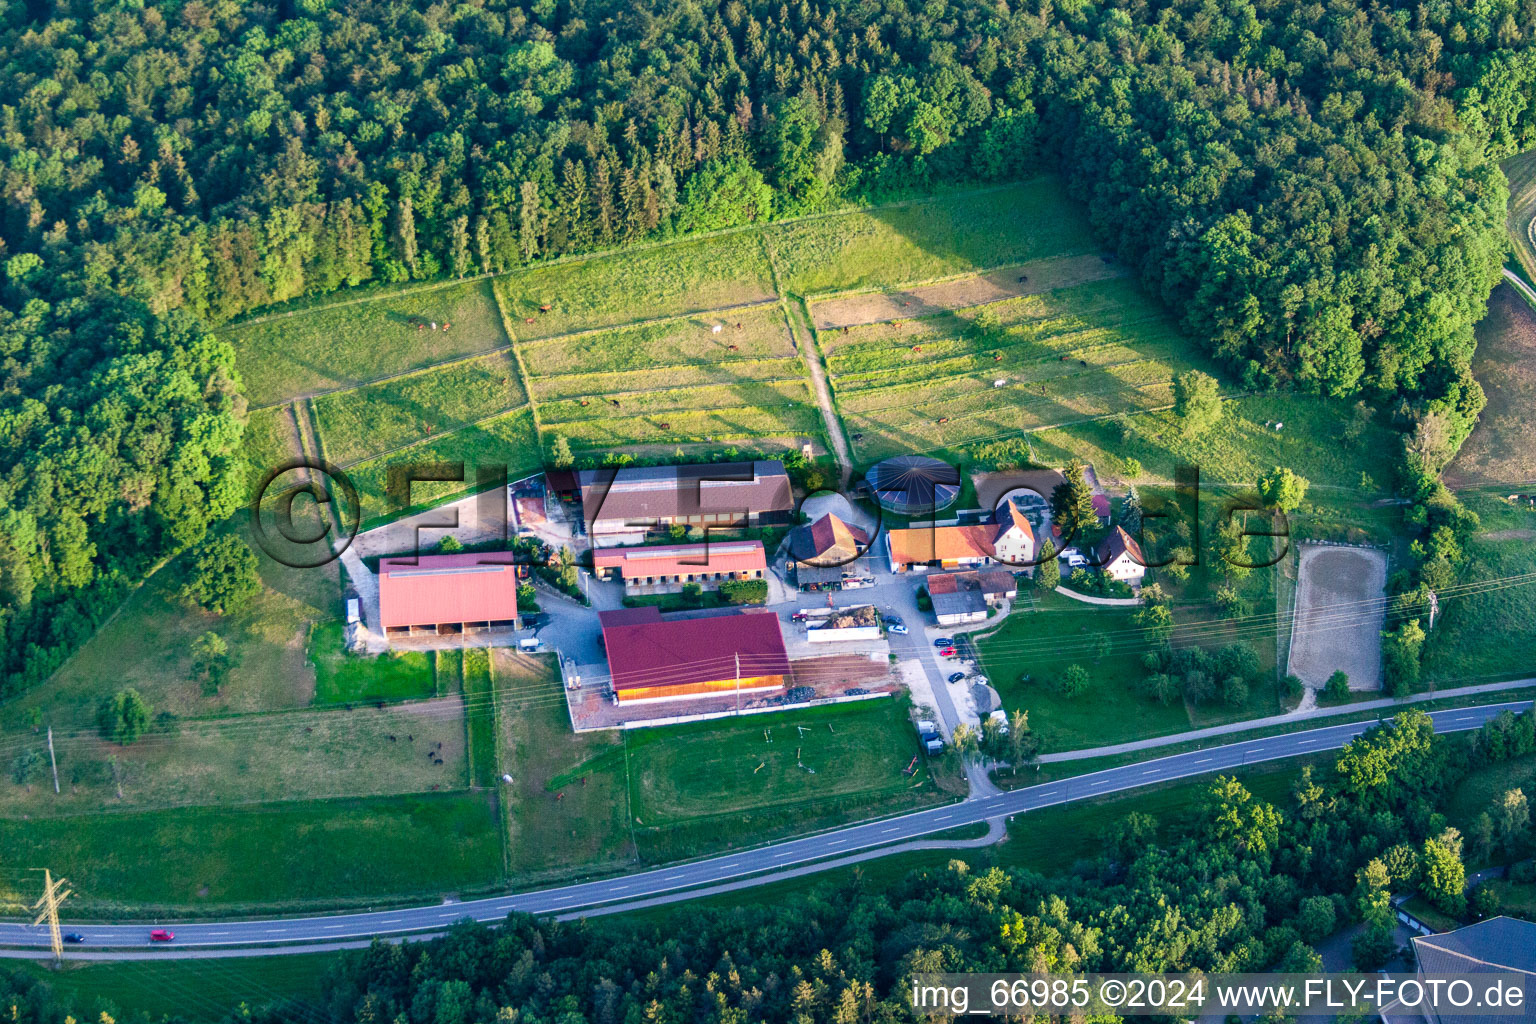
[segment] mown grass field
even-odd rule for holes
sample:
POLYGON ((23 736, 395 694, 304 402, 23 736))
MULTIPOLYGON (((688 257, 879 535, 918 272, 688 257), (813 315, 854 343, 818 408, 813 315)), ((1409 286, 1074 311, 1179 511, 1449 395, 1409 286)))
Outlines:
POLYGON ((343 627, 341 621, 329 621, 318 626, 310 636, 309 656, 315 672, 316 682, 314 700, 316 704, 337 704, 382 700, 393 701, 426 698, 435 695, 436 686, 432 651, 398 651, 376 656, 347 654, 343 648, 343 627))
POLYGON ((490 788, 496 786, 498 779, 496 725, 497 711, 488 649, 482 648, 467 648, 462 653, 460 666, 462 675, 461 686, 465 720, 468 769, 468 782, 472 787, 490 788))
POLYGON ((462 788, 465 777, 465 738, 461 705, 457 696, 378 707, 371 705, 179 721, 172 730, 152 732, 125 747, 99 739, 94 730, 54 734, 63 791, 57 796, 42 779, 30 786, 0 785, 0 815, 47 814, 140 807, 234 804, 249 801, 434 792, 462 788))
POLYGON ((527 400, 514 359, 507 351, 474 358, 351 390, 328 394, 313 399, 315 417, 327 459, 344 466, 467 426, 482 419, 525 405, 527 400))
POLYGON ((125 913, 161 908, 190 911, 215 906, 303 904, 339 905, 374 897, 439 894, 492 885, 501 877, 501 848, 491 800, 484 795, 462 792, 359 799, 285 801, 226 807, 199 806, 117 813, 98 813, 28 820, 0 819, 0 845, 16 863, 46 863, 72 881, 75 913, 102 913, 115 905, 125 913))
POLYGON ((523 354, 547 439, 563 435, 575 449, 613 450, 635 443, 696 443, 804 436, 819 437, 825 430, 808 385, 805 366, 798 356, 780 306, 767 303, 721 317, 685 317, 652 324, 552 338, 525 345, 523 354))
POLYGON ((614 870, 636 862, 627 821, 627 801, 622 768, 624 736, 614 733, 573 734, 558 673, 550 656, 526 656, 502 648, 491 652, 497 712, 500 770, 513 775, 513 783, 501 786, 510 877, 524 883, 587 871, 614 870), (592 770, 551 789, 551 782, 598 758, 612 759, 618 757, 618 770, 592 770))
POLYGON ((474 490, 476 466, 505 466, 511 480, 538 470, 542 464, 531 412, 525 407, 422 442, 405 449, 351 466, 347 471, 358 490, 363 510, 364 528, 412 509, 427 508, 474 490), (411 485, 409 506, 397 506, 387 495, 388 472, 391 465, 410 466, 463 462, 465 482, 416 482, 411 485))
POLYGON ((957 799, 964 787, 954 779, 955 767, 940 761, 937 771, 925 760, 914 777, 902 773, 919 749, 904 702, 893 700, 873 701, 640 731, 629 736, 628 763, 630 802, 640 854, 647 861, 660 862, 756 843, 845 821, 957 799))
MULTIPOLYGON (((1035 594, 1039 610, 1011 615, 999 629, 978 643, 983 672, 998 691, 1006 711, 1026 710, 1044 752, 1090 748, 1280 713, 1274 687, 1262 682, 1250 686, 1249 701, 1236 707, 1215 703, 1193 706, 1179 699, 1165 706, 1140 694, 1136 686, 1146 673, 1139 659, 1150 647, 1134 620, 1134 610, 1092 606, 1055 594, 1035 594), (1089 671, 1089 692, 1074 698, 1058 692, 1055 684, 1073 663, 1089 671), (1108 646, 1101 656, 1100 639, 1108 646)), ((1197 644, 1212 650, 1234 640, 1253 640, 1252 630, 1219 620, 1212 609, 1199 604, 1177 607, 1173 645, 1197 644)), ((1260 659, 1262 681, 1273 675, 1273 643, 1253 644, 1260 659)))
POLYGON ((1465 546, 1467 560, 1461 578, 1468 590, 1442 600, 1442 614, 1427 641, 1424 656, 1424 677, 1440 688, 1502 679, 1536 676, 1532 653, 1536 648, 1536 585, 1531 582, 1536 571, 1536 511, 1515 507, 1500 498, 1483 494, 1462 494, 1463 499, 1481 518, 1482 532, 1465 546))
POLYGON ((889 207, 812 218, 764 228, 764 236, 772 253, 781 288, 798 295, 889 287, 1055 256, 1097 251, 1085 209, 1069 199, 1060 179, 1046 177, 998 189, 945 196, 889 207))
POLYGON ((820 332, 819 341, 825 353, 838 405, 860 461, 872 461, 902 452, 951 449, 983 440, 1096 417, 1134 413, 1170 405, 1172 374, 1193 366, 1211 369, 1164 315, 1127 279, 1112 279, 921 318, 820 332))
POLYGON ((1523 267, 1528 279, 1536 278, 1536 237, 1533 226, 1536 221, 1536 149, 1507 158, 1501 165, 1509 181, 1510 195, 1507 222, 1516 257, 1523 267))
POLYGON ((64 970, 18 960, 14 969, 32 973, 56 991, 83 1007, 93 1021, 101 1019, 93 1011, 110 1009, 110 1017, 119 1020, 145 1015, 151 1020, 170 1018, 197 1021, 222 1020, 232 1008, 244 1003, 259 1006, 289 998, 319 1001, 327 994, 327 974, 346 954, 331 953, 241 958, 104 962, 71 962, 64 970))
POLYGON ((756 231, 739 233, 565 262, 518 272, 496 279, 495 287, 518 339, 530 339, 762 301, 774 297, 771 269, 756 231))
POLYGON ((295 953, 289 956, 235 956, 213 960, 179 960, 72 963, 61 971, 27 961, 15 961, 15 970, 25 970, 82 1007, 96 1021, 101 1018, 93 1010, 108 1010, 112 1019, 137 1019, 141 1013, 153 1022, 168 1018, 192 1021, 221 1021, 235 1005, 263 1006, 286 998, 320 1000, 327 993, 327 972, 340 962, 345 953, 295 953))
POLYGON ((380 378, 503 347, 509 343, 488 282, 480 281, 446 285, 401 296, 377 298, 286 315, 225 329, 223 336, 233 344, 246 396, 253 407, 272 405, 297 396, 350 387, 380 378), (417 325, 436 322, 440 330, 417 329, 417 325))

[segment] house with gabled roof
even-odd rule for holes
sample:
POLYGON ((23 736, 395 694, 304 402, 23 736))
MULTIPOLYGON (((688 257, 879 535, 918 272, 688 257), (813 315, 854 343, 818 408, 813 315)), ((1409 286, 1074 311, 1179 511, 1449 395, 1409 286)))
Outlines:
POLYGON ((1139 583, 1144 577, 1146 570, 1145 558, 1137 541, 1118 524, 1100 545, 1097 554, 1100 571, 1115 580, 1129 584, 1139 583))

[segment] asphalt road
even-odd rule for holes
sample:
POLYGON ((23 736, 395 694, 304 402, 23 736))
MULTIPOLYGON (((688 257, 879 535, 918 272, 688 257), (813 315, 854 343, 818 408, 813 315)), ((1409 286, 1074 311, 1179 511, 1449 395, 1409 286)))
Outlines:
MULTIPOLYGON (((496 921, 515 911, 543 914, 563 913, 613 903, 635 901, 671 891, 707 885, 900 842, 992 819, 1154 784, 1292 756, 1339 748, 1376 723, 1367 721, 1337 725, 1171 755, 1062 780, 865 823, 697 861, 568 886, 452 904, 315 917, 217 922, 153 922, 107 925, 64 925, 64 930, 84 934, 86 947, 127 948, 150 946, 150 927, 166 927, 176 933, 174 948, 330 942, 439 930, 460 919, 496 921)), ((1505 710, 1520 712, 1532 706, 1530 700, 1431 712, 1437 733, 1474 729, 1505 710)), ((45 947, 49 941, 46 929, 20 923, 0 923, 0 944, 15 947, 45 947)))

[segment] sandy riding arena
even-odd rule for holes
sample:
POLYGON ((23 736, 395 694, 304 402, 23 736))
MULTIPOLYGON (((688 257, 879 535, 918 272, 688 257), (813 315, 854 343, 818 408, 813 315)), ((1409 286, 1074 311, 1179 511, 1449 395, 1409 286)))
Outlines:
POLYGON ((1302 545, 1300 555, 1299 583, 1288 669, 1310 687, 1321 688, 1336 669, 1348 674, 1352 691, 1381 688, 1381 650, 1380 633, 1384 622, 1387 561, 1384 552, 1362 548, 1302 545))

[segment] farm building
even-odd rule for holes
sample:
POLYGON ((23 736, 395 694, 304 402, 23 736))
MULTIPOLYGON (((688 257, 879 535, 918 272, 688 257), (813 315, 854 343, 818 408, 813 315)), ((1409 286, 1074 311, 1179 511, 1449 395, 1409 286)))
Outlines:
POLYGON ((1012 573, 1000 570, 986 570, 936 574, 928 577, 927 586, 938 624, 942 626, 956 625, 985 619, 989 608, 998 607, 1017 596, 1017 583, 1012 573))
POLYGON ((595 548, 643 543, 648 533, 679 524, 701 528, 753 526, 788 522, 793 505, 792 485, 781 462, 764 460, 754 462, 584 470, 575 475, 585 523, 595 548))
POLYGON ((890 511, 909 516, 927 515, 951 506, 958 498, 962 487, 958 469, 938 459, 922 455, 903 455, 890 458, 874 465, 866 475, 866 482, 881 506, 890 511))
POLYGON ((1121 526, 1116 526, 1098 548, 1097 555, 1100 570, 1117 581, 1128 583, 1137 583, 1144 577, 1146 568, 1145 559, 1138 543, 1121 526))
POLYGON ((594 574, 599 579, 622 579, 628 593, 665 593, 678 591, 687 583, 696 583, 705 589, 717 589, 720 583, 729 580, 751 580, 765 578, 766 556, 761 541, 722 541, 713 543, 600 549, 593 552, 594 574))
POLYGON ((381 625, 387 636, 444 635, 478 632, 497 627, 517 627, 517 568, 505 552, 386 558, 379 563, 379 598, 381 625))
POLYGON ((986 566, 1001 561, 1016 564, 1028 561, 1033 555, 1035 546, 1033 530, 1024 515, 1011 503, 1005 503, 1006 512, 1002 522, 986 524, 926 527, 887 530, 887 543, 891 572, 924 571, 931 567, 946 569, 986 566))
POLYGON ((783 688, 790 669, 777 615, 767 611, 749 611, 667 621, 654 606, 600 612, 599 618, 611 673, 613 691, 620 703, 656 702, 716 694, 758 692, 783 688))
POLYGON ((868 547, 869 537, 866 531, 845 522, 836 515, 829 513, 812 523, 796 527, 788 536, 789 550, 792 558, 803 566, 830 567, 843 565, 857 558, 868 547))

